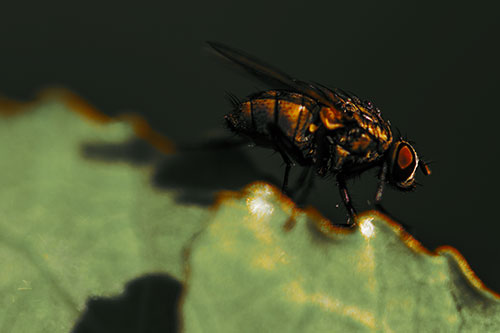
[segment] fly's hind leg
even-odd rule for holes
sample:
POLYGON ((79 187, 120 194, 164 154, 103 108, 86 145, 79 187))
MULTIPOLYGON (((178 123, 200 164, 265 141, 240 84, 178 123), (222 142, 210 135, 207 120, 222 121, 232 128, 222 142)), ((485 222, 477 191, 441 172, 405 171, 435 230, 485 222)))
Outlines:
POLYGON ((268 124, 268 130, 272 137, 274 142, 274 146, 275 150, 279 152, 286 166, 283 180, 282 185, 282 192, 287 194, 288 186, 288 181, 291 168, 294 164, 290 157, 288 156, 286 146, 286 142, 283 142, 286 138, 280 129, 276 126, 272 124, 268 124))
POLYGON ((355 225, 355 221, 357 213, 352 203, 352 201, 346 185, 345 177, 341 174, 337 174, 337 184, 339 188, 340 194, 340 195, 347 210, 349 217, 347 225, 351 227, 355 225))
POLYGON ((307 164, 307 161, 304 160, 300 151, 290 140, 276 124, 269 124, 267 128, 270 134, 274 141, 274 145, 275 149, 279 152, 283 159, 286 165, 285 173, 283 181, 282 191, 287 194, 289 175, 290 171, 294 163, 292 160, 292 158, 300 164, 307 164))
POLYGON ((286 194, 288 194, 288 184, 289 174, 292 166, 294 165, 292 161, 283 149, 278 146, 276 148, 282 157, 286 165, 285 170, 282 186, 282 192, 286 194))

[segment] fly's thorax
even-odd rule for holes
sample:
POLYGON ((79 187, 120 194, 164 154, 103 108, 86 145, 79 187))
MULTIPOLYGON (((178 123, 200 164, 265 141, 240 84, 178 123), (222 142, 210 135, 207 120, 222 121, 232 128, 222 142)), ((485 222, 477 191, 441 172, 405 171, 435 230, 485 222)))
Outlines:
POLYGON ((359 145, 363 150, 362 146, 368 144, 368 140, 372 140, 376 142, 379 150, 384 151, 388 149, 392 140, 392 133, 389 124, 381 118, 379 109, 375 108, 367 108, 360 103, 355 103, 351 100, 345 100, 340 98, 340 101, 336 107, 329 107, 325 106, 320 109, 320 119, 324 126, 329 130, 334 131, 343 128, 347 128, 347 130, 354 128, 359 128, 366 132, 366 136, 360 138, 359 144, 355 144, 354 150, 359 145))
POLYGON ((389 147, 392 140, 392 134, 389 125, 382 119, 378 110, 372 109, 371 110, 350 101, 344 101, 335 107, 329 106, 323 106, 320 111, 320 119, 326 131, 325 139, 329 145, 329 156, 328 168, 335 173, 351 167, 369 164, 381 159, 389 147))
POLYGON ((365 109, 361 107, 358 112, 353 112, 353 117, 356 121, 360 128, 362 128, 366 133, 373 141, 377 143, 377 147, 382 151, 386 151, 389 147, 392 141, 392 133, 388 124, 378 114, 369 112, 365 109))
POLYGON ((345 171, 349 168, 356 167, 372 163, 378 160, 380 160, 383 154, 378 148, 378 143, 364 131, 357 127, 349 128, 345 127, 337 130, 327 132, 324 140, 328 147, 328 169, 333 172, 345 171))

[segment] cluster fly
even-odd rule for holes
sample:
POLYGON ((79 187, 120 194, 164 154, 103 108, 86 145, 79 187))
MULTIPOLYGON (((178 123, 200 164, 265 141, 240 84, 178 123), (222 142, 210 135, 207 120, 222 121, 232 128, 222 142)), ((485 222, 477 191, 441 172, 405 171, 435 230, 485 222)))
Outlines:
POLYGON ((411 143, 400 137, 394 137, 389 123, 382 118, 380 109, 370 101, 362 100, 353 94, 337 88, 330 89, 320 84, 298 80, 269 65, 243 52, 217 42, 209 42, 210 46, 221 55, 235 63, 266 83, 284 88, 267 90, 250 95, 243 101, 233 98, 234 109, 225 116, 228 127, 234 132, 253 141, 256 145, 276 150, 282 157, 286 165, 282 188, 283 192, 287 190, 289 174, 292 166, 296 163, 304 167, 313 167, 318 176, 334 175, 341 197, 349 215, 350 224, 355 224, 356 212, 346 185, 347 180, 369 169, 379 168, 379 181, 375 197, 375 203, 380 204, 385 184, 389 184, 402 191, 412 191, 416 185, 415 176, 417 168, 421 169, 425 176, 431 173, 427 164, 419 158, 411 143))

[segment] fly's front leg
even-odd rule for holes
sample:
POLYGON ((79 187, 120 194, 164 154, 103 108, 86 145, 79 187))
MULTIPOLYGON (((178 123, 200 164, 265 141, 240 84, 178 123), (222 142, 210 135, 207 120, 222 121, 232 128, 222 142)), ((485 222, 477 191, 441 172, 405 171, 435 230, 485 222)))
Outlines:
POLYGON ((339 188, 340 194, 341 197, 347 210, 349 216, 348 225, 351 226, 355 225, 355 221, 357 214, 355 209, 352 203, 351 198, 346 185, 345 178, 341 174, 337 174, 337 184, 339 188))
MULTIPOLYGON (((384 188, 387 178, 388 169, 388 165, 387 162, 384 162, 380 170, 379 175, 379 182, 376 193, 375 198, 375 206, 378 210, 392 218, 392 219, 396 220, 398 220, 384 208, 381 203, 384 188)), ((407 230, 411 230, 411 227, 401 222, 398 222, 407 230)))
POLYGON ((380 205, 381 199, 382 201, 383 192, 387 177, 387 173, 388 169, 387 162, 384 162, 380 170, 379 175, 379 181, 375 197, 375 204, 376 206, 380 205))

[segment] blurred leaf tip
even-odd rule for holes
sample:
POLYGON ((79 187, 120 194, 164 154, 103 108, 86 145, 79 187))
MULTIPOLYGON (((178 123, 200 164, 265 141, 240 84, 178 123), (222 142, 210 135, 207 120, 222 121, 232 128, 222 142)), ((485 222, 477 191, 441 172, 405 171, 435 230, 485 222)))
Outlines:
POLYGON ((94 106, 76 93, 64 88, 47 88, 40 91, 32 101, 17 101, 0 95, 0 115, 7 116, 13 116, 36 109, 40 105, 54 100, 65 104, 69 110, 81 115, 85 118, 95 122, 104 124, 116 121, 124 121, 130 124, 138 137, 148 142, 162 153, 169 154, 175 151, 175 146, 172 142, 162 135, 153 130, 145 119, 138 115, 133 113, 123 114, 116 117, 112 117, 105 114, 100 111, 94 106))

